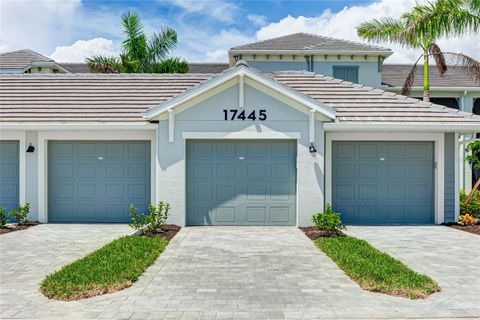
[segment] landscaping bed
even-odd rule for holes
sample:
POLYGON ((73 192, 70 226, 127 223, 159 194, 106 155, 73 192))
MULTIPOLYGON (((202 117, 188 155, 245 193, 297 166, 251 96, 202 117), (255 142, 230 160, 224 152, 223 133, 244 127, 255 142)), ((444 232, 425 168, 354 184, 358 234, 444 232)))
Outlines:
POLYGON ((48 276, 41 282, 40 291, 46 296, 57 300, 72 301, 118 291, 131 286, 148 267, 154 263, 181 227, 174 225, 165 225, 155 231, 146 232, 142 234, 121 237, 82 258, 77 260, 48 276))
POLYGON ((4 226, 0 228, 0 235, 16 231, 24 230, 29 228, 41 224, 38 222, 26 222, 28 223, 18 224, 13 224, 4 226))
POLYGON ((330 231, 324 230, 320 230, 313 226, 308 226, 310 227, 299 227, 299 229, 303 231, 307 237, 311 239, 311 240, 315 240, 319 238, 338 237, 346 237, 346 236, 342 231, 338 230, 328 230, 330 231))
POLYGON ((475 234, 480 235, 480 225, 473 225, 467 226, 461 225, 457 223, 447 223, 446 226, 459 230, 475 234))

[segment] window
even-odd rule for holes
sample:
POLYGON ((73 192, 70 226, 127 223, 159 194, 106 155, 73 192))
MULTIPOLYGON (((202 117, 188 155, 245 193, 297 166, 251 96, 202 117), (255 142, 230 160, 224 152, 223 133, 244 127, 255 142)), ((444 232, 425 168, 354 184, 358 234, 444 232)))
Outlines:
POLYGON ((333 77, 336 78, 352 82, 358 83, 358 71, 359 67, 357 66, 333 66, 333 77))
POLYGON ((431 97, 430 100, 430 102, 441 105, 451 108, 455 109, 459 109, 459 103, 457 98, 447 98, 431 97))

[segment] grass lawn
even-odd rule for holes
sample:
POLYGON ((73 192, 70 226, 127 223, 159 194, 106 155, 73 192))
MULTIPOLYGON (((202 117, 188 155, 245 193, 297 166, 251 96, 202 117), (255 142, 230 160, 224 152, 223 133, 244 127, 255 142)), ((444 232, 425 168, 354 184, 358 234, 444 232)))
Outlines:
POLYGON ((323 251, 351 278, 355 281, 364 289, 369 291, 378 292, 390 295, 407 297, 411 299, 425 298, 431 294, 440 291, 439 285, 427 276, 417 273, 398 260, 372 247, 368 242, 352 237, 336 237, 334 238, 322 238, 315 241, 316 245, 323 251))
POLYGON ((41 284, 41 291, 45 296, 59 300, 76 300, 106 293, 117 291, 130 286, 145 271, 147 267, 154 263, 157 258, 167 245, 168 241, 158 236, 152 237, 130 236, 124 236, 109 243, 99 249, 80 259, 75 261, 52 274, 46 277, 41 284))

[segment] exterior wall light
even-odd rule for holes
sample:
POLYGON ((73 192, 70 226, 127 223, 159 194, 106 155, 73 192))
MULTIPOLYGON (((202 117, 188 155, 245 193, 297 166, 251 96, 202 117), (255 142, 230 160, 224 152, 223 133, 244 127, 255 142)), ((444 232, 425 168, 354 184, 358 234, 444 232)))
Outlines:
POLYGON ((30 143, 26 151, 28 153, 32 153, 35 151, 35 147, 31 144, 33 143, 30 143))
POLYGON ((313 144, 312 142, 309 148, 309 152, 312 153, 316 153, 317 151, 313 144))

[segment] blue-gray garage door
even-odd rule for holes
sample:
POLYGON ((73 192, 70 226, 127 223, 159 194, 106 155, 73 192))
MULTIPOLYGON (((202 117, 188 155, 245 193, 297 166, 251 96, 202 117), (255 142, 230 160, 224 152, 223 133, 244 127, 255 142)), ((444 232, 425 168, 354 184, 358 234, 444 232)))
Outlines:
POLYGON ((332 168, 333 172, 332 189, 332 198, 334 209, 341 213, 344 221, 348 223, 371 224, 421 224, 434 222, 434 147, 432 142, 343 142, 333 142, 332 168))
POLYGON ((19 145, 18 141, 0 141, 0 206, 4 206, 7 213, 12 209, 18 207, 19 201, 19 145))
POLYGON ((150 141, 130 141, 126 142, 116 141, 50 141, 48 145, 48 197, 49 221, 54 222, 130 222, 128 206, 132 203, 140 210, 145 210, 150 200, 150 141))
POLYGON ((296 145, 294 141, 284 140, 279 141, 211 140, 192 140, 187 142, 187 224, 192 225, 296 225, 296 145))

